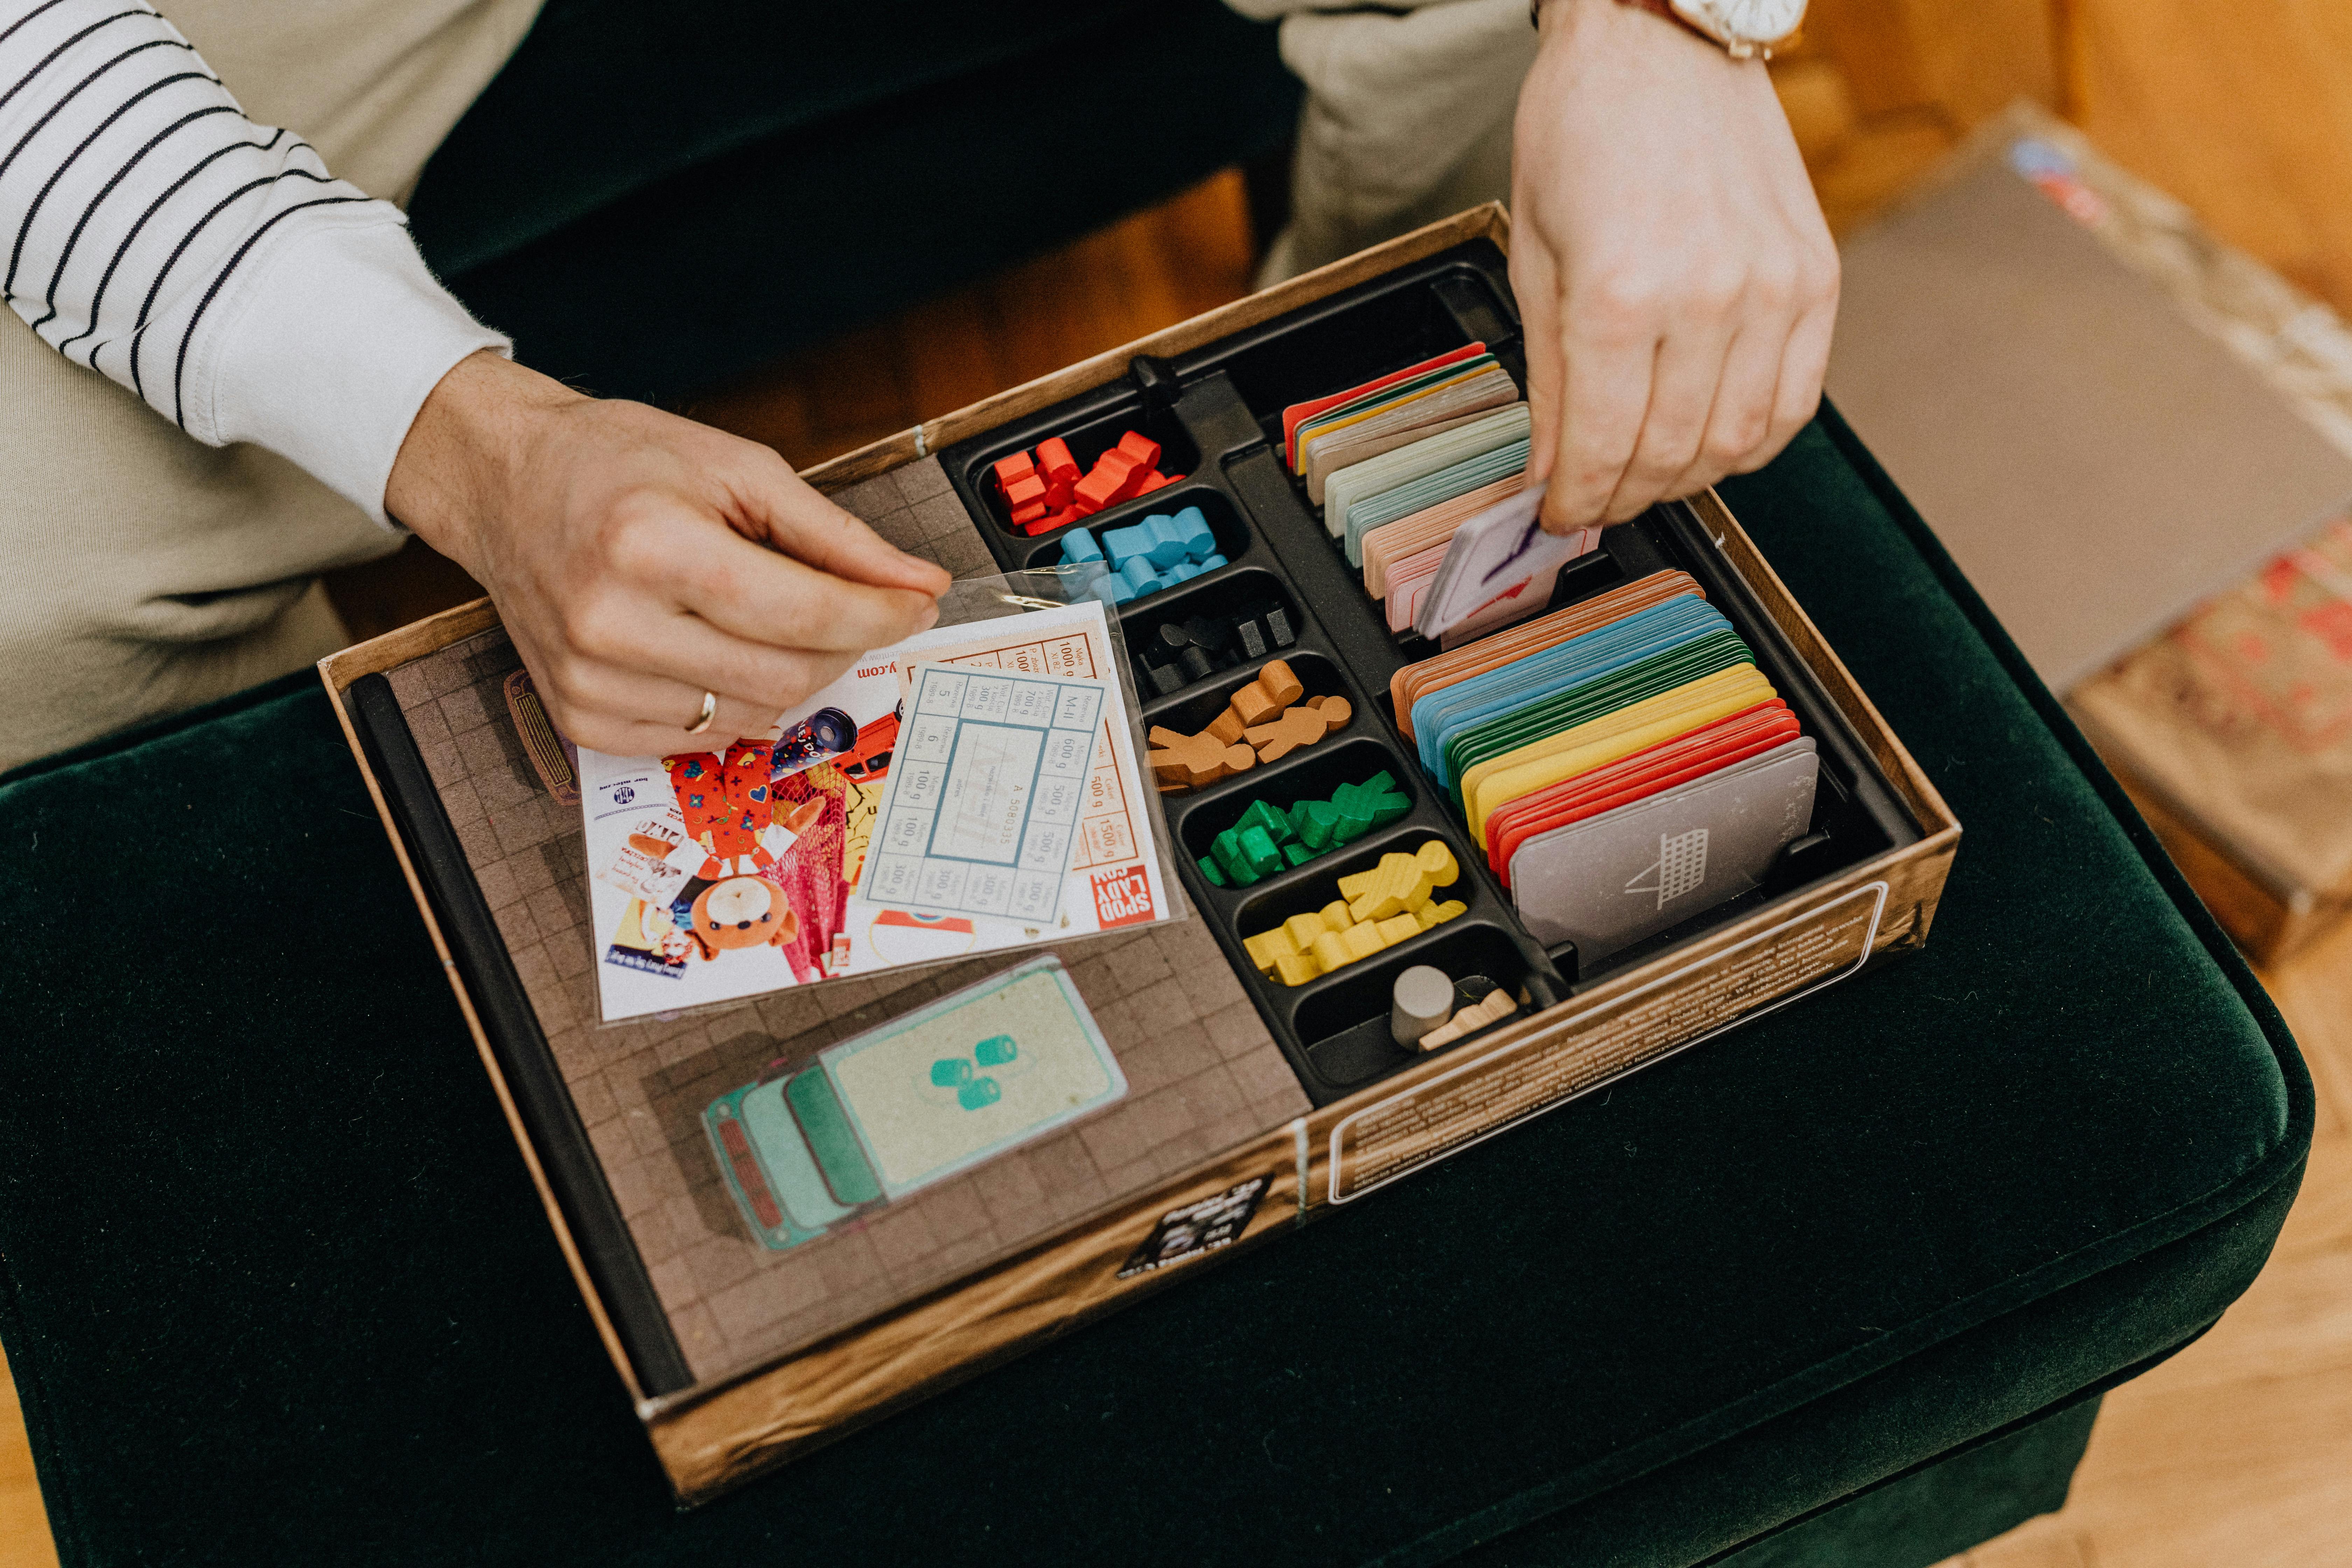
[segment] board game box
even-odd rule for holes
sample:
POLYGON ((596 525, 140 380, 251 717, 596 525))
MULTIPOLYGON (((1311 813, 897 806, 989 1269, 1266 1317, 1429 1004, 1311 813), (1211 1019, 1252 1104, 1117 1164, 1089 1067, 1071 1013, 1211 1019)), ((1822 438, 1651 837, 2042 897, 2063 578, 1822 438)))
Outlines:
POLYGON ((601 758, 556 733, 487 600, 346 650, 320 667, 568 1260, 677 1495, 692 1502, 1301 1221, 1333 1213, 1591 1089, 1925 942, 1960 828, 1721 501, 1709 494, 1582 537, 1535 530, 1507 217, 1495 206, 1465 214, 824 465, 806 477, 896 544, 940 562, 990 607, 876 657, 769 731, 665 759, 601 758))

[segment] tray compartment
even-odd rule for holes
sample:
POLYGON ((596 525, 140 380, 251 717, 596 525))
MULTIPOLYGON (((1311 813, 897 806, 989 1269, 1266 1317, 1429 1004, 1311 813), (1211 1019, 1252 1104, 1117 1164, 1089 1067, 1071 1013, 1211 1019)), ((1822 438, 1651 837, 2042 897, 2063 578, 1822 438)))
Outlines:
MULTIPOLYGON (((1228 615, 1270 603, 1283 609, 1294 634, 1294 647, 1304 621, 1297 600, 1270 563, 1236 563, 1118 607, 1118 616, 1131 657, 1139 659, 1143 649, 1163 625, 1184 622, 1195 616, 1228 615)), ((1179 697, 1207 681, 1216 681, 1243 666, 1264 662, 1243 654, 1239 664, 1228 666, 1167 695, 1179 697)), ((1282 657, 1287 649, 1270 646, 1264 658, 1282 657)))
POLYGON ((1517 340, 1518 327, 1507 293, 1486 269, 1466 256, 1430 269, 1391 277, 1319 302, 1278 331, 1250 334, 1215 357, 1269 441, 1280 445, 1282 409, 1297 403, 1341 391, 1479 340, 1497 353, 1517 340))
MULTIPOLYGON (((950 474, 966 495, 968 507, 996 537, 1021 548, 1032 542, 1034 537, 1011 527, 1008 510, 990 471, 996 461, 1021 450, 1033 451, 1039 442, 1058 436, 1067 443, 1083 474, 1129 430, 1138 431, 1161 445, 1159 472, 1191 477, 1200 466, 1200 447, 1171 410, 1146 408, 1139 395, 1131 394, 1073 409, 1054 422, 1028 421, 1019 432, 984 438, 959 454, 950 474)), ((1118 509, 1106 509, 1099 518, 1118 509)))
POLYGON ((1311 695, 1339 689, 1357 708, 1347 731, 1198 792, 1160 797, 1182 879, 1313 1101, 1325 1104, 1419 1059, 1386 1039, 1387 984, 1423 952, 1456 977, 1474 973, 1535 995, 1538 1006, 1917 836, 1856 735, 1685 505, 1666 505, 1605 533, 1600 551, 1565 571, 1548 609, 1557 609, 1665 566, 1688 570, 1746 639, 1820 748, 1822 775, 1811 826, 1759 889, 1580 973, 1571 946, 1546 952, 1528 936, 1448 801, 1427 782, 1396 728, 1387 693, 1394 671, 1437 651, 1427 640, 1394 634, 1279 457, 1281 409, 1482 340, 1524 389, 1524 355, 1504 257, 1491 243, 1475 240, 1166 361, 1139 361, 1129 376, 942 453, 950 479, 1007 570, 1057 560, 1059 533, 1031 538, 1004 529, 987 468, 1003 455, 1059 434, 1085 464, 1132 427, 1162 443, 1161 471, 1187 473, 1183 483, 1084 520, 1097 529, 1199 503, 1219 537, 1231 565, 1117 610, 1130 651, 1141 649, 1164 624, 1264 599, 1284 607, 1297 639, 1159 697, 1144 680, 1144 721, 1195 733, 1269 657, 1288 658, 1311 695), (1260 978, 1240 937, 1331 900, 1336 879, 1435 836, 1448 842, 1463 873, 1444 894, 1469 906, 1463 917, 1300 988, 1260 978), (1354 844, 1241 889, 1210 886, 1195 861, 1252 801, 1315 798, 1385 769, 1413 803, 1409 816, 1354 844))
MULTIPOLYGON (((1484 1030, 1425 1054, 1397 1047, 1389 1028, 1395 976, 1414 964, 1431 964, 1458 983, 1473 974, 1483 975, 1514 996, 1542 990, 1543 976, 1528 964, 1507 926, 1466 915, 1301 988, 1293 1011, 1294 1029, 1311 1043, 1306 1054, 1318 1079, 1342 1094, 1433 1055, 1458 1049, 1484 1030)), ((1515 1018, 1528 1016, 1524 1005, 1515 1018)))
POLYGON ((1048 566, 1061 563, 1063 540, 1078 528, 1089 529, 1098 542, 1108 530, 1130 526, 1151 515, 1171 514, 1188 506, 1198 506, 1215 537, 1217 550, 1232 563, 1240 562, 1259 542, 1231 496, 1213 485, 1188 480, 1108 509, 1066 528, 1034 537, 1016 536, 1015 552, 1024 566, 1048 566))
MULTIPOLYGON (((1342 784, 1360 784, 1385 769, 1397 780, 1397 789, 1419 805, 1424 793, 1415 779, 1400 771, 1394 755, 1381 740, 1356 733, 1360 718, 1339 733, 1273 763, 1262 765, 1200 790, 1165 798, 1188 803, 1177 837, 1188 858, 1207 855, 1216 836, 1233 826, 1254 802, 1262 798, 1283 809, 1300 800, 1328 799, 1342 784)), ((1318 858, 1296 869, 1301 873, 1347 854, 1375 835, 1318 858)), ((1297 659, 1292 665, 1312 695, 1314 689, 1297 659)), ((1269 885, 1264 880, 1238 892, 1255 893, 1269 885)))
POLYGON ((1181 807, 1175 823, 1188 889, 1218 937, 1314 1103, 1325 1104, 1420 1058, 1386 1042, 1386 990, 1398 970, 1416 961, 1418 953, 1469 952, 1466 932, 1481 931, 1475 950, 1487 966, 1448 973, 1481 973, 1500 984, 1529 986, 1544 1006, 1566 994, 1566 984, 1545 952, 1525 932, 1465 839, 1387 737, 1376 740, 1369 733, 1342 747, 1334 741, 1215 786, 1181 807), (1456 918, 1300 987, 1288 986, 1259 974, 1242 941, 1296 914, 1318 911, 1336 898, 1338 879, 1371 868, 1388 852, 1412 853, 1433 837, 1445 842, 1461 869, 1454 882, 1433 896, 1467 906, 1456 918), (1193 858, 1259 797, 1285 805, 1388 770, 1414 804, 1410 814, 1348 846, 1244 888, 1216 888, 1205 881, 1193 858), (1354 1076, 1336 1076, 1317 1065, 1315 1052, 1360 1028, 1361 1020, 1348 1014, 1354 1003, 1308 1003, 1377 971, 1381 1051, 1344 1045, 1328 1047, 1354 1076))
MULTIPOLYGON (((1413 852, 1433 838, 1444 841, 1462 869, 1454 884, 1432 893, 1438 902, 1459 899, 1468 904, 1475 890, 1462 888, 1470 870, 1454 837, 1416 819, 1416 814, 1378 829, 1349 845, 1244 888, 1223 889, 1232 905, 1232 918, 1240 937, 1255 935, 1296 915, 1317 912, 1338 898, 1337 880, 1373 868, 1385 854, 1413 852)), ((1281 993, 1293 994, 1305 988, 1276 984, 1281 993)))

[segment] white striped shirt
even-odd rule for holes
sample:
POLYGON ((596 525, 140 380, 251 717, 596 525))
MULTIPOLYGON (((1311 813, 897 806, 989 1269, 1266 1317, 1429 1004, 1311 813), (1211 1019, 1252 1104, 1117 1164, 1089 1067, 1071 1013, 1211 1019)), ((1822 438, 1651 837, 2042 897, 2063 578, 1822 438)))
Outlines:
POLYGON ((427 394, 452 365, 478 348, 509 349, 507 339, 478 325, 425 269, 397 208, 333 177, 313 149, 288 131, 254 124, 184 37, 152 9, 133 0, 0 0, 0 297, 54 349, 131 389, 160 414, 209 446, 250 441, 288 457, 384 523, 383 489, 402 441, 427 394))

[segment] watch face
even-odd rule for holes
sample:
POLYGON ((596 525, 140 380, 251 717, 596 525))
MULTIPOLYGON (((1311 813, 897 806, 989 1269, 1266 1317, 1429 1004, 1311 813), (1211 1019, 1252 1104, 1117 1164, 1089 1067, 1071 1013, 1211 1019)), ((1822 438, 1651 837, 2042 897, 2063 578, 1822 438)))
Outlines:
POLYGON ((1807 0, 1700 0, 1700 6, 1725 35, 1740 42, 1774 43, 1797 29, 1806 11, 1807 0))

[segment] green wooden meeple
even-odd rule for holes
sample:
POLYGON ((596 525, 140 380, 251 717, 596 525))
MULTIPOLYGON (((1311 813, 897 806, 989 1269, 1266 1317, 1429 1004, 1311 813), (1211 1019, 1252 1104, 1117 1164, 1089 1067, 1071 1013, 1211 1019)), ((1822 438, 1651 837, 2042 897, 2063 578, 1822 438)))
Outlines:
POLYGON ((1402 817, 1411 810, 1411 799, 1397 789, 1393 776, 1384 770, 1360 784, 1342 784, 1328 799, 1296 802, 1286 813, 1263 799, 1254 800, 1233 826, 1219 834, 1197 864, 1212 885, 1221 887, 1250 886, 1286 866, 1295 868, 1402 817))

